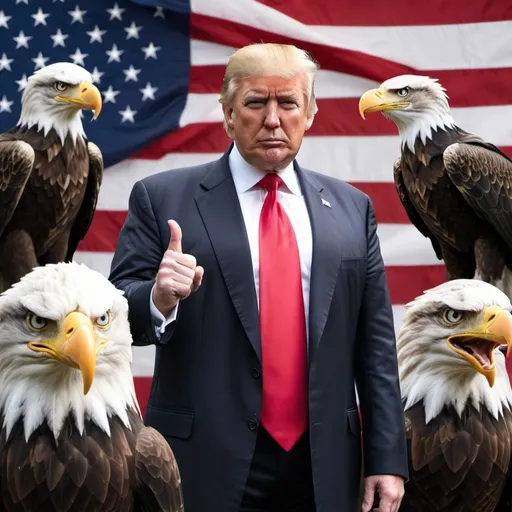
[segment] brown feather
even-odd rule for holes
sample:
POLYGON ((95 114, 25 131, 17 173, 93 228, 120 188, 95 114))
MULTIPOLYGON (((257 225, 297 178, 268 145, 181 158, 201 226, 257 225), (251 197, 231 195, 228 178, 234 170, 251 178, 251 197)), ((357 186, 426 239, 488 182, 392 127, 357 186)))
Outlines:
POLYGON ((473 406, 467 406, 460 419, 453 408, 446 408, 426 425, 423 404, 420 402, 405 412, 407 426, 406 430, 410 463, 410 478, 406 485, 404 497, 400 508, 400 512, 492 512, 501 495, 507 476, 511 454, 512 430, 512 413, 505 408, 503 417, 497 422, 484 407, 479 413, 473 406))

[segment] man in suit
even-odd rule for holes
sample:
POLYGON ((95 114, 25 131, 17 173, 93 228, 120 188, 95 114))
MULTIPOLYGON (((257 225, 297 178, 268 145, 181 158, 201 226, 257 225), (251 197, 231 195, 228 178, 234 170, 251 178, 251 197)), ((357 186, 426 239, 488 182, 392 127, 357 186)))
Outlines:
POLYGON ((160 173, 136 182, 130 197, 128 215, 120 235, 109 279, 127 294, 134 345, 156 344, 155 370, 145 421, 164 435, 174 451, 181 471, 186 512, 257 512, 262 511, 349 512, 356 511, 361 465, 361 427, 353 381, 357 383, 363 426, 365 486, 364 512, 370 511, 377 491, 381 512, 397 512, 407 474, 406 444, 398 378, 392 313, 372 204, 366 195, 341 181, 301 168, 295 159, 306 130, 310 127, 317 109, 313 88, 317 65, 305 52, 289 45, 259 44, 238 49, 228 63, 220 99, 226 131, 235 141, 217 162, 160 173))

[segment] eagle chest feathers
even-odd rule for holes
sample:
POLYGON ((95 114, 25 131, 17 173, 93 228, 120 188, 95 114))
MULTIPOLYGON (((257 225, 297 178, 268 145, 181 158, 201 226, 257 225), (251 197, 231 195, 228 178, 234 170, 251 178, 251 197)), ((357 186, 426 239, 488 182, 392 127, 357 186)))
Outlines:
POLYGON ((7 441, 4 430, 0 437, 0 465, 1 483, 0 510, 7 512, 40 512, 44 511, 67 512, 99 512, 110 511, 129 512, 133 510, 134 462, 137 435, 142 425, 132 411, 129 416, 133 431, 128 430, 116 417, 110 417, 111 438, 92 422, 86 422, 84 434, 80 435, 72 418, 66 419, 57 444, 46 422, 32 434, 27 443, 24 438, 22 419, 17 422, 7 441))
POLYGON ((505 483, 510 464, 512 433, 512 415, 508 408, 504 408, 504 416, 496 420, 483 406, 480 412, 471 405, 467 406, 460 418, 452 407, 445 407, 438 416, 425 425, 424 404, 418 403, 405 412, 410 471, 410 481, 406 484, 405 495, 400 510, 406 512, 492 512, 499 499, 505 483))

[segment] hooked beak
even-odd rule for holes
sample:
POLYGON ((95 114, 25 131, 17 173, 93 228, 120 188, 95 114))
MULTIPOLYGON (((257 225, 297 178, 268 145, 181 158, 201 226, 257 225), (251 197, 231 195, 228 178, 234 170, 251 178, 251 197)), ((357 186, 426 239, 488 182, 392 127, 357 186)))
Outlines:
POLYGON ((494 357, 494 352, 496 348, 502 345, 506 345, 506 356, 508 356, 512 347, 512 316, 509 311, 503 309, 497 306, 490 306, 485 309, 484 314, 484 320, 474 331, 462 333, 458 333, 448 338, 447 342, 451 349, 464 358, 474 367, 476 371, 484 375, 491 387, 495 384, 496 371, 494 357))
POLYGON ((94 121, 99 115, 102 108, 102 98, 100 92, 96 86, 89 82, 81 82, 77 88, 78 94, 74 96, 56 96, 54 99, 58 101, 75 105, 84 110, 94 110, 94 121))
POLYGON ((396 96, 395 96, 384 89, 373 89, 364 93, 359 100, 359 112, 362 118, 365 119, 365 113, 394 110, 401 110, 407 107, 411 102, 397 100, 396 96))
POLYGON ((92 385, 95 373, 96 356, 100 348, 106 344, 106 340, 102 340, 97 343, 92 322, 85 314, 76 311, 67 315, 63 323, 63 327, 61 333, 57 338, 44 341, 31 342, 27 344, 31 350, 44 353, 45 355, 73 368, 79 369, 82 375, 84 390, 84 395, 88 393, 92 385))

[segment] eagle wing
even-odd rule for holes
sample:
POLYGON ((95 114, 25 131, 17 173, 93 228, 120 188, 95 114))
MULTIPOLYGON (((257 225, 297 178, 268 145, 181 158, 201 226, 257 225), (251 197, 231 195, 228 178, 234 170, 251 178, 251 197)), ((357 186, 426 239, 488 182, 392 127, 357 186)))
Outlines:
POLYGON ((430 239, 437 258, 441 260, 442 258, 442 254, 440 245, 437 239, 434 235, 428 228, 410 200, 407 190, 404 183, 401 168, 401 158, 398 158, 394 164, 394 180, 397 192, 403 206, 411 222, 421 234, 430 239))
POLYGON ((32 147, 26 142, 13 140, 0 135, 0 237, 9 222, 16 208, 31 173, 35 157, 35 153, 32 147))
POLYGON ((421 402, 406 411, 406 433, 408 446, 410 479, 406 486, 403 503, 406 510, 415 511, 487 512, 494 511, 494 505, 500 496, 509 467, 512 437, 512 422, 511 413, 505 408, 504 416, 498 422, 485 410, 481 413, 473 409, 472 414, 460 420, 455 410, 446 409, 426 425, 423 406, 421 402))
POLYGON ((444 164, 448 175, 462 195, 478 216, 488 221, 502 238, 508 248, 512 250, 512 161, 496 147, 489 143, 476 141, 455 143, 447 147, 443 154, 444 164))
POLYGON ((66 261, 72 261, 74 255, 80 242, 86 235, 91 225, 96 208, 103 176, 103 158, 100 149, 93 142, 88 142, 89 166, 89 172, 85 194, 81 206, 71 230, 68 243, 68 249, 66 257, 66 261))
POLYGON ((184 510, 184 506, 181 485, 181 477, 175 457, 167 441, 158 431, 151 427, 143 427, 140 431, 136 442, 135 483, 135 501, 140 510, 146 512, 176 512, 184 510))

